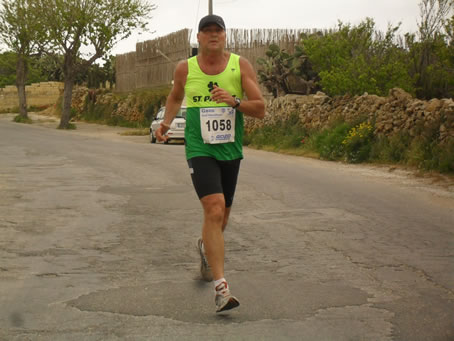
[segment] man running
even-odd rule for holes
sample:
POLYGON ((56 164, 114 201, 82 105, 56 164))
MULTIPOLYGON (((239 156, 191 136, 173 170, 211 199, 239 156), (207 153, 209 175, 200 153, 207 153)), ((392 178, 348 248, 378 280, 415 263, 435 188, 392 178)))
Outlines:
POLYGON ((244 58, 232 53, 225 51, 226 34, 224 20, 218 15, 208 15, 200 20, 197 37, 199 44, 198 55, 181 62, 176 66, 173 87, 167 99, 164 119, 156 133, 157 140, 167 141, 167 132, 185 97, 187 107, 185 137, 186 143, 185 150, 192 181, 204 211, 204 220, 202 230, 202 238, 198 240, 198 247, 201 258, 201 273, 203 278, 208 281, 214 280, 216 312, 232 309, 240 305, 237 298, 231 295, 224 273, 224 238, 223 233, 227 224, 233 201, 241 160, 243 156, 242 149, 244 126, 243 114, 257 118, 263 118, 265 114, 265 103, 258 85, 256 74, 251 64, 244 58))

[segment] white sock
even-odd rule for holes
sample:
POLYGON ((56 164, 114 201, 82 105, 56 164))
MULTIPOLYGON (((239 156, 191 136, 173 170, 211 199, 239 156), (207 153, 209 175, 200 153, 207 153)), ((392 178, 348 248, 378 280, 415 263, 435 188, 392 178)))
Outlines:
POLYGON ((215 292, 225 290, 223 289, 227 289, 227 283, 225 279, 226 278, 223 278, 213 281, 214 285, 215 292), (221 286, 220 285, 225 282, 225 286, 221 286), (218 286, 220 286, 219 289, 218 286), (217 290, 218 287, 219 290, 217 290))

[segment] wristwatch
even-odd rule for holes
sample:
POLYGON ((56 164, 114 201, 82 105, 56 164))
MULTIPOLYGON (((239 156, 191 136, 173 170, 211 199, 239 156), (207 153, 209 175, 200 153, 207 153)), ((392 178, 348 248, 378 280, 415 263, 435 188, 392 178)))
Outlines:
POLYGON ((234 109, 238 107, 239 107, 239 106, 241 103, 241 99, 239 97, 235 97, 235 105, 231 107, 234 108, 234 109))

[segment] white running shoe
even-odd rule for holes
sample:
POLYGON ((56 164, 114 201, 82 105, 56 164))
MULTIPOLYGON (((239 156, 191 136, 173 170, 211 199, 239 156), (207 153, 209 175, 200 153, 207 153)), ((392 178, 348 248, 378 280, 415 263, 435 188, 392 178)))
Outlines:
POLYGON ((229 289, 227 283, 224 281, 215 288, 216 290, 215 302, 216 306, 216 313, 232 309, 238 307, 240 304, 239 300, 231 294, 229 289))
POLYGON ((204 281, 211 282, 213 279, 212 272, 202 248, 203 242, 201 238, 199 238, 197 242, 197 248, 199 252, 201 260, 200 270, 201 276, 204 281))

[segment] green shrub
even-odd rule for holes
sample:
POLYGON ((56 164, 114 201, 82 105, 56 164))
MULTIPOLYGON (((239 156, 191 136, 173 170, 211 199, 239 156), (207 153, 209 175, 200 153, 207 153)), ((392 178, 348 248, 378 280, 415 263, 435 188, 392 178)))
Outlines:
POLYGON ((77 112, 77 117, 82 120, 104 124, 127 127, 142 128, 149 127, 152 120, 159 109, 165 102, 170 89, 168 86, 158 88, 141 90, 130 93, 122 94, 115 93, 110 96, 106 104, 105 96, 101 102, 101 95, 110 92, 105 89, 91 90, 85 98, 84 106, 81 112, 77 112), (144 117, 138 120, 136 115, 133 120, 128 120, 128 112, 125 116, 117 110, 121 107, 125 107, 125 105, 132 110, 142 112, 144 117))
POLYGON ((399 26, 393 27, 389 26, 386 32, 377 32, 373 19, 368 18, 355 26, 339 22, 337 30, 323 33, 319 32, 303 35, 301 43, 313 68, 319 75, 323 91, 330 95, 337 95, 354 94, 360 95, 366 92, 382 96, 387 95, 390 88, 399 87, 404 89, 408 92, 414 93, 413 79, 408 73, 407 53, 397 38, 399 26))
POLYGON ((319 153, 320 157, 327 160, 339 160, 343 158, 345 150, 342 143, 345 139, 347 137, 348 133, 351 128, 350 124, 343 122, 333 128, 325 129, 318 133, 313 134, 310 138, 310 142, 309 146, 319 153))
POLYGON ((442 172, 450 172, 454 171, 454 139, 441 144, 434 140, 430 140, 424 137, 418 136, 412 140, 409 148, 407 164, 426 171, 435 170, 442 172))
POLYGON ((259 149, 263 148, 265 146, 276 146, 277 138, 282 132, 281 130, 277 131, 276 126, 266 126, 255 130, 249 134, 245 134, 246 136, 246 141, 251 145, 259 149))
POLYGON ((437 151, 438 165, 437 170, 443 173, 454 172, 454 138, 453 138, 439 146, 438 145, 439 149, 438 148, 437 151))
POLYGON ((398 133, 390 137, 382 137, 378 138, 372 147, 371 154, 371 158, 378 161, 397 163, 405 163, 407 159, 407 155, 409 146, 411 142, 411 137, 407 134, 398 133))
POLYGON ((100 103, 96 103, 91 101, 87 101, 85 107, 84 113, 79 113, 81 118, 86 121, 91 122, 105 122, 109 120, 112 112, 112 106, 109 104, 100 103))
POLYGON ((13 120, 14 122, 21 123, 31 124, 32 122, 32 120, 31 119, 27 117, 28 118, 24 118, 24 117, 20 115, 16 115, 13 120))
POLYGON ((373 126, 369 123, 365 122, 356 126, 351 129, 346 137, 342 142, 344 149, 345 153, 346 161, 352 163, 359 163, 368 160, 372 148, 373 136, 373 126))
POLYGON ((61 128, 60 125, 57 129, 73 130, 77 129, 77 126, 73 123, 68 123, 67 127, 65 128, 61 128))
POLYGON ((307 134, 306 129, 300 124, 298 114, 291 114, 287 120, 280 121, 272 125, 268 125, 253 131, 244 135, 243 144, 247 146, 250 145, 259 149, 266 147, 270 147, 275 150, 290 149, 300 148, 303 147, 302 141, 307 134))
POLYGON ((282 121, 256 129, 244 136, 244 145, 262 149, 288 152, 299 155, 309 155, 328 160, 345 160, 352 163, 369 162, 378 162, 407 165, 426 171, 437 171, 447 173, 454 173, 454 137, 442 143, 438 142, 439 137, 436 129, 426 127, 416 138, 404 133, 398 133, 390 137, 380 136, 376 137, 373 133, 373 124, 365 122, 359 124, 359 118, 356 124, 336 121, 328 128, 318 131, 308 131, 300 125, 298 115, 291 115, 287 121, 282 121))

